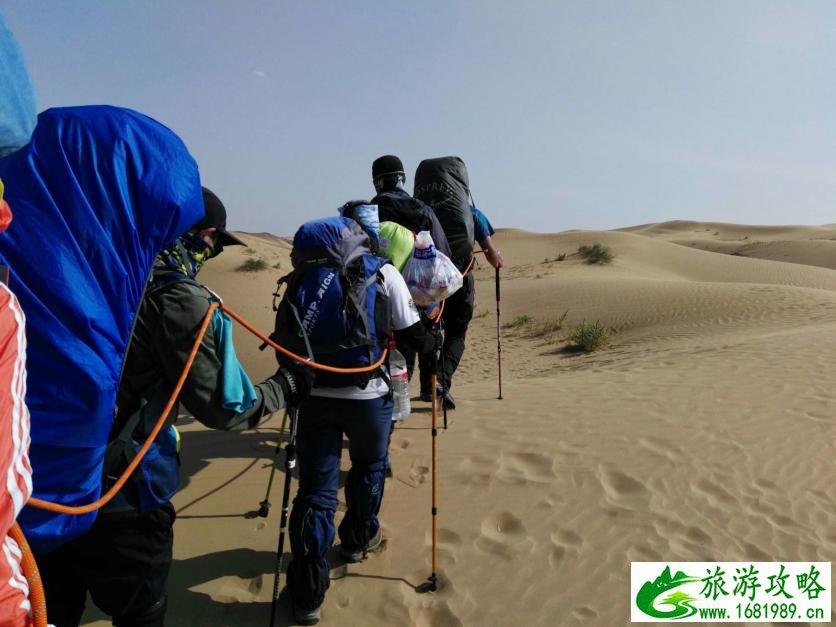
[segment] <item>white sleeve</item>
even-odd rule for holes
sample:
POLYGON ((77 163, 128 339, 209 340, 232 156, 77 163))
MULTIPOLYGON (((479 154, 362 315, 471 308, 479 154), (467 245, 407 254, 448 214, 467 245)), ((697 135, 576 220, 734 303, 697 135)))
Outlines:
POLYGON ((410 294, 404 279, 398 270, 392 264, 387 264, 380 269, 384 279, 384 287, 390 302, 393 326, 394 330, 402 330, 411 326, 420 321, 420 316, 410 294))

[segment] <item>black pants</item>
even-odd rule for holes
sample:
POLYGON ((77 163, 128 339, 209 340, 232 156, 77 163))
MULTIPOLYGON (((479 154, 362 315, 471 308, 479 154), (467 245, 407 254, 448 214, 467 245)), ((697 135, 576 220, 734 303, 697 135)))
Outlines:
POLYGON ((166 607, 166 584, 172 560, 174 508, 169 502, 160 508, 149 513, 125 512, 100 514, 89 532, 49 553, 37 554, 36 558, 45 588, 48 621, 57 627, 78 627, 84 610, 87 591, 97 607, 113 618, 113 624, 119 627, 163 627, 166 607))
MULTIPOLYGON (((450 390, 453 376, 459 364, 465 349, 465 340, 468 327, 473 315, 475 298, 475 285, 473 275, 469 273, 464 279, 462 288, 446 301, 442 316, 444 327, 445 338, 442 354, 440 383, 444 390, 450 390)), ((431 392, 431 377, 433 373, 433 357, 431 353, 418 355, 420 374, 421 392, 431 392)))

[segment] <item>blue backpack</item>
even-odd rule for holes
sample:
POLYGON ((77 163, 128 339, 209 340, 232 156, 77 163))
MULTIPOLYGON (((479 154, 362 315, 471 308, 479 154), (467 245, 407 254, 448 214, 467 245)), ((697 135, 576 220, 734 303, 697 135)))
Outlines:
MULTIPOLYGON (((286 284, 286 290, 276 310, 276 324, 272 339, 289 350, 323 364, 344 368, 368 366, 378 361, 392 334, 390 302, 381 287, 382 279, 381 268, 390 261, 373 255, 369 247, 369 237, 357 222, 347 217, 333 217, 308 222, 302 225, 294 236, 291 260, 294 270, 278 282, 286 284)), ((364 389, 371 379, 386 374, 380 370, 352 375, 317 372, 316 387, 340 387, 354 385, 364 389)), ((290 360, 277 352, 278 363, 286 366, 290 360)))

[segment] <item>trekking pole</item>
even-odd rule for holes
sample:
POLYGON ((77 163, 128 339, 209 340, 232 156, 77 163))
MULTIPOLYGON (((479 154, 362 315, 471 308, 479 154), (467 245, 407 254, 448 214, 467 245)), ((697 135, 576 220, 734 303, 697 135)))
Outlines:
POLYGON ((436 386, 438 378, 438 353, 434 351, 435 368, 431 378, 432 386, 432 427, 431 431, 432 439, 432 502, 431 513, 432 517, 431 546, 431 574, 427 581, 416 589, 417 592, 422 593, 430 591, 435 592, 438 588, 437 563, 437 492, 436 451, 438 430, 437 429, 437 401, 438 395, 436 386))
POLYGON ((497 399, 502 401, 502 381, 501 358, 500 327, 500 269, 496 267, 495 272, 496 311, 496 325, 497 347, 498 380, 498 385, 499 391, 497 399))
POLYGON ((289 436, 285 449, 285 480, 283 494, 279 536, 274 577, 274 584, 271 608, 270 627, 274 627, 277 611, 280 592, 280 577, 282 562, 284 542, 286 533, 288 518, 290 488, 292 471, 296 464, 296 451, 295 447, 298 424, 298 409, 292 406, 289 410, 290 417, 289 436))
POLYGON ((269 499, 276 470, 278 462, 278 455, 281 449, 282 439, 288 415, 288 411, 286 408, 283 418, 281 426, 279 431, 277 444, 275 449, 273 461, 270 472, 265 497, 259 504, 258 516, 264 518, 268 517, 271 504, 269 499))

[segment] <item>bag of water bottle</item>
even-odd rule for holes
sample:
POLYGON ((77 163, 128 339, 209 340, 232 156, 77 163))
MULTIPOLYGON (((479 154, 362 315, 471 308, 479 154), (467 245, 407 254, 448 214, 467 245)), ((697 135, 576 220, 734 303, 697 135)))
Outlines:
POLYGON ((420 231, 416 238, 412 257, 403 272, 406 283, 416 305, 420 307, 428 307, 450 297, 454 293, 463 285, 463 275, 446 255, 435 248, 431 235, 428 231, 420 231))

